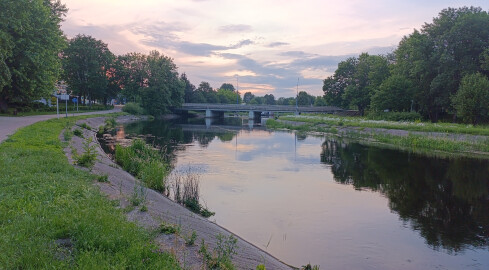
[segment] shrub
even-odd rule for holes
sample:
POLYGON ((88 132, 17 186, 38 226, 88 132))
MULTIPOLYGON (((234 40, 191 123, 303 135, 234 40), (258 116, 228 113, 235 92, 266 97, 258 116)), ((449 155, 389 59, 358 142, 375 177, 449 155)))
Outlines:
POLYGON ((415 112, 371 112, 367 115, 367 119, 374 120, 398 121, 408 121, 412 122, 419 121, 423 118, 422 117, 419 113, 415 112))
POLYGON ((144 110, 138 103, 134 103, 130 102, 126 104, 122 109, 123 112, 127 112, 127 113, 135 115, 140 115, 144 114, 144 110))
POLYGON ((84 138, 83 133, 80 129, 79 130, 78 128, 74 130, 73 133, 74 135, 80 137, 80 138, 84 138))
POLYGON ((92 137, 88 137, 83 143, 82 147, 84 151, 81 155, 75 154, 73 157, 77 165, 89 168, 89 169, 93 168, 94 164, 97 159, 96 145, 92 145, 92 137))

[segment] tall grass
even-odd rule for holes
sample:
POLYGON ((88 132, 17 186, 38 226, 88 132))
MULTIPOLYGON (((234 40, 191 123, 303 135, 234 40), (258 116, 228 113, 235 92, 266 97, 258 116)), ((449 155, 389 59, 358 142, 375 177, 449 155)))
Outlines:
POLYGON ((0 248, 0 269, 179 269, 174 257, 154 251, 158 248, 151 243, 151 235, 134 224, 127 221, 121 210, 115 208, 93 183, 95 177, 87 172, 77 169, 70 165, 62 149, 63 144, 57 138, 67 123, 65 119, 57 119, 38 123, 21 129, 0 145, 0 248))
POLYGON ((168 165, 165 162, 157 150, 153 149, 142 140, 136 138, 129 147, 125 147, 117 145, 115 149, 115 159, 118 164, 122 166, 122 168, 140 179, 148 187, 163 193, 168 192, 166 177, 169 171, 168 165))
POLYGON ((203 206, 200 202, 200 187, 199 189, 200 175, 193 172, 189 169, 188 171, 183 172, 173 172, 169 177, 171 183, 172 181, 173 193, 173 200, 178 203, 181 204, 193 212, 201 215, 205 217, 210 217, 216 213, 210 211, 207 207, 203 206))
POLYGON ((447 123, 435 123, 416 121, 396 121, 374 120, 369 120, 365 118, 355 117, 344 117, 332 115, 307 115, 303 116, 288 116, 280 117, 281 120, 286 120, 306 123, 310 125, 317 125, 321 124, 333 126, 359 127, 372 128, 376 128, 395 129, 411 131, 433 132, 448 133, 453 133, 489 136, 489 126, 476 126, 463 124, 447 123))

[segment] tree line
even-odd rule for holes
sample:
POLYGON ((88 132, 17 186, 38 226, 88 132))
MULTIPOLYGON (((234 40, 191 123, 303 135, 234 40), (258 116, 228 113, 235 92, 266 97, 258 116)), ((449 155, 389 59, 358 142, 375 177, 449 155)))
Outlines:
POLYGON ((346 108, 358 109, 362 115, 367 112, 392 111, 400 112, 415 111, 434 122, 444 118, 452 119, 459 118, 467 122, 475 124, 489 120, 489 14, 478 7, 463 7, 443 9, 432 22, 424 24, 422 28, 403 38, 394 52, 385 56, 362 54, 357 57, 351 57, 341 62, 333 75, 325 79, 323 84, 324 98, 328 104, 346 108))

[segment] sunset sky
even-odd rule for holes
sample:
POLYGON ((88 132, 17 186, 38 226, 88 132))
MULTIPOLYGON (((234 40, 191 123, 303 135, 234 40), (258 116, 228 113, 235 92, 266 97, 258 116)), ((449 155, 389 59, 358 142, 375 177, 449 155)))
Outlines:
POLYGON ((368 1, 352 0, 304 0, 300 1, 276 0, 249 0, 245 1, 217 0, 61 0, 70 9, 61 28, 69 38, 79 34, 90 35, 107 43, 111 51, 117 55, 133 52, 148 53, 152 50, 157 50, 174 59, 181 73, 185 72, 192 83, 197 86, 202 81, 208 81, 215 89, 225 82, 235 85, 238 77, 240 94, 250 91, 257 95, 273 94, 276 98, 295 96, 297 81, 299 77, 299 91, 304 90, 314 95, 322 95, 322 80, 333 73, 340 61, 363 52, 374 54, 384 54, 392 51, 404 35, 410 34, 415 28, 419 30, 425 22, 430 22, 443 9, 448 7, 479 6, 489 11, 489 0, 460 1, 440 0, 372 0, 368 1))

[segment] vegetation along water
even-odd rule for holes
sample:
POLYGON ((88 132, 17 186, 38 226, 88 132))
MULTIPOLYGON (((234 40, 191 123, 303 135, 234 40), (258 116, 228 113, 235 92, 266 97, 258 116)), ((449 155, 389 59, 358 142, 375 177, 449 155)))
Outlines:
POLYGON ((204 120, 180 120, 175 123, 164 121, 139 122, 126 125, 122 128, 127 137, 145 137, 148 144, 156 146, 165 145, 165 155, 169 160, 173 171, 191 171, 200 174, 200 202, 216 212, 211 219, 292 265, 303 265, 308 262, 320 265, 322 269, 357 268, 388 269, 431 269, 437 267, 448 269, 479 269, 489 267, 488 235, 489 160, 461 156, 431 155, 365 145, 346 138, 307 135, 300 132, 272 131, 260 126, 252 125, 240 118, 228 118, 206 125, 204 120))

